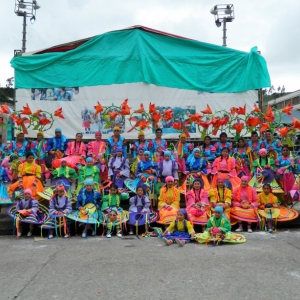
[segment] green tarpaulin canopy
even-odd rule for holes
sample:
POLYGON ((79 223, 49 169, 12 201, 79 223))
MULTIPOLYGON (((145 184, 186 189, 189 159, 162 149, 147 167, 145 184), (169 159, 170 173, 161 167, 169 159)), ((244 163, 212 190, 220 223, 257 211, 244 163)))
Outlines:
POLYGON ((46 88, 103 85, 143 82, 165 87, 212 92, 239 92, 262 88, 270 86, 270 79, 265 59, 258 53, 256 46, 248 53, 228 48, 170 35, 155 31, 145 30, 142 26, 105 33, 90 39, 75 49, 64 52, 56 52, 14 57, 10 62, 15 71, 15 82, 16 88, 46 88))

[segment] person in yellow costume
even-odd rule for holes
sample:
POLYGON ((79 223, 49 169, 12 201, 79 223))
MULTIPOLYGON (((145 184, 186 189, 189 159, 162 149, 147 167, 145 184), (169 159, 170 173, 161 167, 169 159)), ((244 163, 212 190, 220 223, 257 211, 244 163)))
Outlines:
POLYGON ((20 190, 31 189, 32 191, 32 197, 36 199, 37 197, 38 199, 38 192, 43 192, 44 188, 40 180, 41 178, 41 166, 40 166, 34 162, 34 154, 30 152, 29 151, 26 155, 26 161, 19 165, 18 170, 18 181, 13 184, 9 187, 9 193, 12 194, 17 188, 20 190))
POLYGON ((158 199, 159 200, 158 205, 159 212, 160 218, 157 222, 163 224, 168 224, 175 220, 177 216, 177 211, 179 210, 180 206, 180 190, 175 187, 174 184, 174 177, 170 176, 167 176, 165 180, 167 184, 160 189, 160 195, 158 199))

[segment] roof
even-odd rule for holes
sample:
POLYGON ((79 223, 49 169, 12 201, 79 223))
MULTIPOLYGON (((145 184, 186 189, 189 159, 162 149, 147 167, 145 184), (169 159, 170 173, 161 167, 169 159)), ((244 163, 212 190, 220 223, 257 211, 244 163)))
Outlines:
POLYGON ((290 93, 287 95, 280 97, 277 98, 268 102, 268 104, 273 105, 286 100, 299 96, 300 96, 300 90, 297 90, 297 91, 290 93))
POLYGON ((11 64, 15 71, 15 88, 46 88, 57 87, 90 86, 142 82, 159 86, 209 92, 239 92, 266 87, 270 85, 270 79, 265 59, 257 52, 257 48, 253 47, 249 53, 216 45, 205 43, 138 25, 125 29, 109 32, 96 36, 52 47, 33 53, 35 55, 18 56, 11 59, 11 64))
POLYGON ((278 115, 275 119, 275 122, 278 122, 286 124, 291 124, 293 122, 293 118, 291 117, 294 117, 300 120, 300 111, 296 110, 292 110, 291 112, 291 116, 289 116, 286 114, 281 114, 280 118, 278 115))

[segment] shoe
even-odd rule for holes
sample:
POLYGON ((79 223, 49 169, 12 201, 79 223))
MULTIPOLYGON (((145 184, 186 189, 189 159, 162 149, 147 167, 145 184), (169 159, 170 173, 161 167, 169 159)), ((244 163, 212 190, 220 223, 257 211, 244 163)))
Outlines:
POLYGON ((252 229, 250 228, 249 227, 247 231, 249 232, 247 233, 252 233, 252 229))
POLYGON ((134 234, 132 230, 130 230, 129 233, 129 235, 133 235, 134 234))
POLYGON ((180 245, 179 246, 179 247, 183 247, 185 243, 184 242, 184 241, 177 239, 175 239, 176 244, 180 245))
POLYGON ((82 238, 86 238, 87 236, 87 235, 84 231, 82 234, 82 238))
POLYGON ((168 247, 169 246, 171 245, 170 240, 169 240, 165 238, 162 239, 168 247))
POLYGON ((243 228, 242 227, 238 227, 235 231, 236 232, 242 232, 243 230, 243 228))
POLYGON ((116 235, 118 238, 122 238, 122 234, 121 233, 117 233, 117 235, 116 235))
POLYGON ((109 233, 107 233, 106 236, 107 238, 111 238, 111 234, 109 233))
POLYGON ((91 234, 93 236, 97 235, 95 234, 97 233, 93 230, 91 234))
POLYGON ((53 237, 53 235, 51 233, 48 237, 48 239, 52 239, 53 237))
POLYGON ((65 238, 69 238, 70 236, 71 235, 67 234, 63 237, 65 238))
POLYGON ((22 231, 19 231, 17 235, 19 237, 23 236, 22 235, 22 231))
POLYGON ((268 229, 269 234, 270 233, 273 233, 273 229, 268 229))
POLYGON ((32 236, 32 232, 30 231, 27 233, 27 237, 31 237, 32 236))

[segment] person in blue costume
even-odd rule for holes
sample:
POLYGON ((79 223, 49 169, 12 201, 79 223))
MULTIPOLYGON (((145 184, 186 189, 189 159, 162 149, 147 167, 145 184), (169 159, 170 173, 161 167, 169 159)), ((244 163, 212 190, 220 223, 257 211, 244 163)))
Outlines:
MULTIPOLYGON (((83 212, 85 210, 85 206, 88 204, 93 204, 96 206, 96 213, 98 213, 97 211, 100 210, 102 204, 101 203, 101 197, 100 193, 93 188, 93 181, 89 179, 85 181, 85 188, 82 189, 77 198, 76 208, 83 212)), ((92 234, 90 235, 94 236, 96 233, 93 229, 91 225, 90 226, 84 225, 84 229, 82 235, 84 239, 87 235, 87 230, 90 229, 92 230, 92 234)))
POLYGON ((2 134, 0 134, 0 159, 2 159, 6 157, 9 153, 9 149, 7 145, 3 143, 2 142, 2 134))
POLYGON ((31 143, 30 143, 26 140, 23 132, 18 132, 16 136, 16 141, 12 141, 10 146, 9 149, 9 153, 13 158, 17 158, 17 157, 26 159, 25 158, 25 157, 28 151, 29 153, 31 148, 31 143))
POLYGON ((8 194, 7 189, 5 185, 5 183, 7 183, 9 179, 7 175, 7 173, 5 169, 0 164, 0 205, 3 204, 10 204, 12 200, 10 198, 8 194))
POLYGON ((52 161, 56 158, 54 157, 60 158, 63 156, 68 146, 69 140, 62 134, 62 130, 60 128, 56 128, 55 131, 55 135, 54 137, 49 139, 47 143, 47 145, 46 152, 48 153, 47 162, 46 160, 47 167, 51 167, 52 161))
POLYGON ((270 130, 266 130, 264 135, 265 137, 265 142, 264 140, 265 147, 268 152, 269 157, 274 159, 275 161, 280 154, 282 150, 282 144, 280 140, 278 139, 273 139, 272 131, 270 130))
POLYGON ((149 145, 149 148, 152 156, 156 158, 153 160, 157 163, 162 160, 163 160, 163 152, 167 149, 168 145, 167 141, 163 139, 162 138, 162 129, 157 127, 155 135, 156 133, 156 135, 155 139, 152 139, 149 145))
POLYGON ((124 158, 125 157, 127 156, 127 143, 124 137, 123 138, 120 134, 121 129, 117 126, 116 125, 113 129, 113 136, 109 137, 107 141, 107 148, 106 152, 107 160, 111 157, 109 156, 116 154, 116 149, 121 147, 123 151, 122 153, 124 158))
POLYGON ((136 141, 133 145, 132 150, 133 148, 133 158, 136 158, 137 156, 141 156, 144 152, 149 150, 149 142, 145 140, 145 135, 143 131, 140 131, 138 134, 138 141, 136 141))
POLYGON ((209 183, 206 174, 207 176, 207 164, 206 160, 200 157, 201 152, 199 148, 194 148, 192 154, 187 158, 186 165, 186 170, 185 174, 191 174, 195 180, 195 178, 201 178, 203 178, 202 179, 204 183, 204 189, 208 191, 211 187, 209 183))
POLYGON ((250 150, 249 147, 245 141, 242 137, 238 139, 237 147, 233 149, 233 157, 235 158, 236 162, 237 175, 241 178, 243 176, 250 176, 248 154, 250 150))
POLYGON ((211 163, 215 160, 216 156, 216 150, 215 146, 211 145, 211 137, 209 136, 205 136, 204 139, 204 143, 201 148, 201 157, 202 157, 207 161, 210 163, 211 163))
POLYGON ((252 165, 255 160, 259 158, 259 154, 258 153, 260 149, 265 148, 265 146, 264 142, 260 139, 259 138, 258 133, 255 131, 254 130, 251 134, 251 139, 252 140, 248 141, 248 149, 249 165, 250 163, 249 168, 252 169, 252 165))
POLYGON ((232 143, 227 141, 227 134, 224 132, 222 132, 219 137, 220 137, 220 141, 215 143, 216 153, 216 157, 219 157, 221 154, 223 148, 228 148, 229 150, 229 154, 231 157, 232 153, 232 143))

